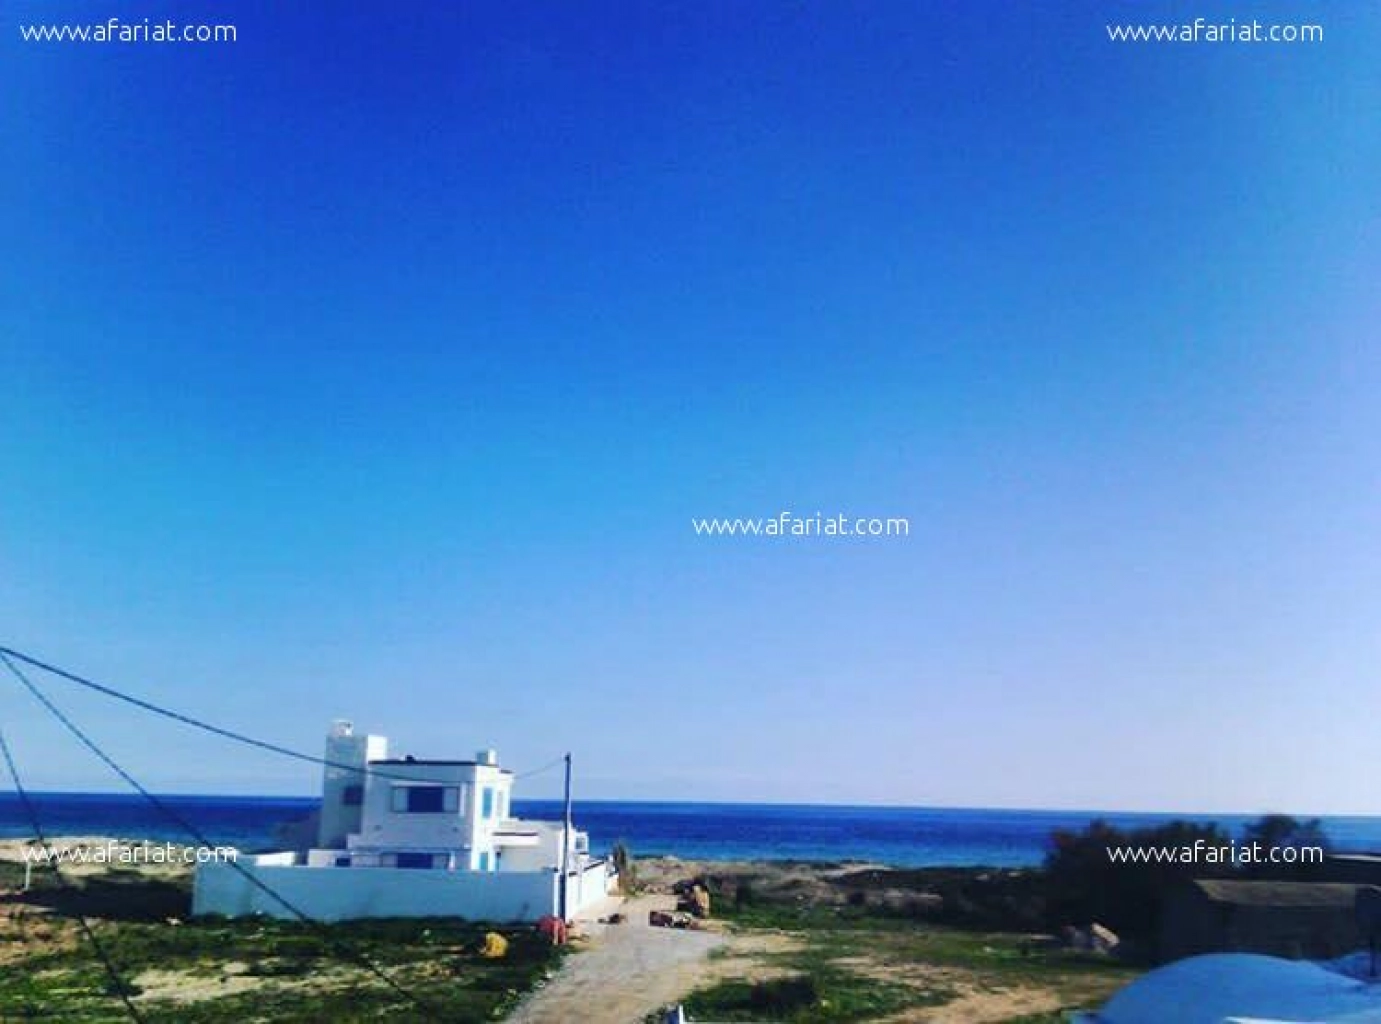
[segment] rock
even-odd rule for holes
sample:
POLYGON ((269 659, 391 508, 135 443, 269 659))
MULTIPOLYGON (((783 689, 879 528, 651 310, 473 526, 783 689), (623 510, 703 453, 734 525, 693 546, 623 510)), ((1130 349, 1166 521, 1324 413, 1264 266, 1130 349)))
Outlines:
POLYGON ((1090 949, 1095 952, 1112 953, 1120 946, 1120 937, 1110 929, 1094 921, 1089 927, 1089 935, 1090 949))
POLYGON ((1095 922, 1085 927, 1067 926, 1061 929, 1061 937, 1065 945, 1071 949, 1102 954, 1109 954, 1115 952, 1121 944, 1120 937, 1110 929, 1095 922))
POLYGON ((711 898, 707 889, 700 885, 696 884, 685 890, 678 902, 678 909, 700 918, 710 917, 711 907, 711 898))

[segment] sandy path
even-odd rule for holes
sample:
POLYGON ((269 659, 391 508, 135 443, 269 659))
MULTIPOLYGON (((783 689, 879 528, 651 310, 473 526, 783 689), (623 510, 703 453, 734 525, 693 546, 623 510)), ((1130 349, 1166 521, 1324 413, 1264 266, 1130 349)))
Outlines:
POLYGON ((722 945, 725 939, 716 933, 650 927, 647 922, 649 909, 674 909, 675 899, 670 896, 644 896, 628 900, 621 909, 629 920, 620 925, 582 924, 582 931, 589 936, 589 948, 570 955, 550 982, 524 999, 507 1020, 512 1024, 637 1024, 648 1014, 678 1001, 705 979, 705 961, 711 951, 722 945))

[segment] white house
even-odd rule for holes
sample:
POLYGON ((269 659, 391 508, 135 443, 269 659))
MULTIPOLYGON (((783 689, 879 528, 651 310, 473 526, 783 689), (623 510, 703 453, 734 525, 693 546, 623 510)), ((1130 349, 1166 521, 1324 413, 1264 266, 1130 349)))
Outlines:
POLYGON ((588 836, 563 822, 523 821, 510 815, 513 772, 500 767, 494 750, 483 750, 472 760, 390 758, 385 737, 355 734, 351 722, 336 721, 327 736, 323 790, 316 845, 307 850, 242 856, 234 863, 199 864, 194 881, 194 914, 296 916, 287 905, 316 920, 337 920, 366 917, 451 916, 493 921, 532 921, 548 915, 570 916, 611 893, 617 881, 611 862, 590 856, 588 836))

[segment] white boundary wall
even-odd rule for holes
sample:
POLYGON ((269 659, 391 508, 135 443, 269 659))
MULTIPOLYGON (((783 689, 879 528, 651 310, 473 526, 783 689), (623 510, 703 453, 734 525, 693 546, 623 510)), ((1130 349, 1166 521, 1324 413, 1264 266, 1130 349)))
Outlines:
MULTIPOLYGON (((307 916, 322 922, 375 917, 458 917, 476 921, 531 922, 557 912, 559 875, 554 872, 479 872, 387 868, 337 868, 250 862, 247 857, 237 863, 307 916)), ((295 916, 268 893, 253 884, 229 863, 206 863, 196 869, 192 914, 219 914, 232 917, 260 914, 289 920, 295 916)), ((569 915, 606 896, 615 881, 602 861, 579 873, 573 872, 568 885, 569 915)))
POLYGON ((618 877, 609 873, 612 868, 606 869, 607 862, 602 860, 586 867, 584 871, 573 871, 569 877, 567 895, 569 916, 574 917, 581 909, 607 897, 614 887, 618 877))

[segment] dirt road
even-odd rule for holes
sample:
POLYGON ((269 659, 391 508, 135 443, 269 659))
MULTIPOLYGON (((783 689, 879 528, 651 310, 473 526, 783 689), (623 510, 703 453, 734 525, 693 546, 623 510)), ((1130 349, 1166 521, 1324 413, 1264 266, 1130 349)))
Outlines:
POLYGON ((619 925, 582 924, 582 931, 589 936, 590 947, 567 958, 559 972, 546 986, 530 994, 508 1018, 510 1024, 635 1024, 659 1008, 677 1002, 705 978, 705 959, 725 941, 716 933, 651 927, 647 923, 649 909, 670 910, 676 904, 673 896, 644 896, 627 900, 621 909, 628 921, 619 925))

